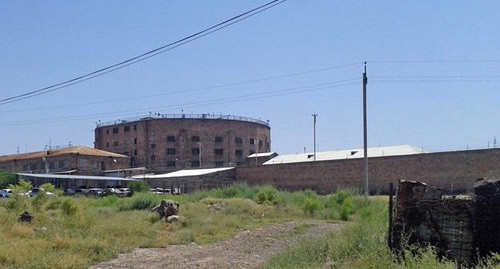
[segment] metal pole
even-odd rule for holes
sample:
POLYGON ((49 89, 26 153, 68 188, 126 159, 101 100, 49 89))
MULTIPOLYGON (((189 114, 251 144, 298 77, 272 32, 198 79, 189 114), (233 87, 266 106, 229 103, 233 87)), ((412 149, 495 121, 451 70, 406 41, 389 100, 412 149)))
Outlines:
POLYGON ((367 102, 366 93, 367 83, 366 66, 366 62, 364 63, 363 84, 363 129, 364 151, 364 170, 363 168, 364 173, 365 193, 365 198, 367 198, 369 194, 368 168, 368 162, 367 141, 367 102))
POLYGON ((317 123, 316 119, 318 115, 319 114, 314 113, 312 114, 313 118, 313 150, 314 154, 313 157, 313 161, 316 161, 316 121, 317 123))

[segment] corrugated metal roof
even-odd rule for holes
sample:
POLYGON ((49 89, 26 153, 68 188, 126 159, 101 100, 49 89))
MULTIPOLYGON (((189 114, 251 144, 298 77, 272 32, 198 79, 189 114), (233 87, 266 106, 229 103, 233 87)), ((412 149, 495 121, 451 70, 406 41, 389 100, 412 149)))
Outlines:
POLYGON ((224 168, 219 168, 199 169, 181 170, 169 173, 152 175, 150 174, 133 176, 132 178, 136 179, 140 179, 147 178, 145 179, 166 178, 179 177, 198 176, 210 174, 229 170, 234 169, 234 167, 222 167, 224 168))
MULTIPOLYGON (((408 155, 426 153, 420 148, 408 145, 401 145, 399 146, 394 146, 380 147, 368 148, 368 157, 371 158, 375 157, 408 155)), ((364 158, 364 149, 347 149, 349 150, 326 151, 316 152, 316 161, 336 160, 364 158)), ((314 160, 314 153, 302 153, 298 154, 280 155, 264 163, 264 165, 285 163, 308 162, 314 160)))
POLYGON ((263 157, 268 157, 278 153, 274 152, 263 152, 261 153, 254 153, 246 157, 248 158, 263 157))
POLYGON ((117 177, 96 176, 76 175, 71 175, 49 174, 39 174, 21 173, 17 173, 17 175, 24 176, 30 178, 35 178, 56 179, 76 179, 89 180, 93 180, 124 181, 135 181, 136 179, 117 177))
POLYGON ((7 162, 15 160, 19 160, 40 159, 44 157, 53 156, 61 156, 65 155, 76 154, 92 156, 108 157, 117 158, 127 158, 128 156, 98 149, 91 148, 80 146, 73 146, 75 147, 70 147, 59 149, 43 151, 34 152, 19 154, 0 156, 0 162, 7 162))

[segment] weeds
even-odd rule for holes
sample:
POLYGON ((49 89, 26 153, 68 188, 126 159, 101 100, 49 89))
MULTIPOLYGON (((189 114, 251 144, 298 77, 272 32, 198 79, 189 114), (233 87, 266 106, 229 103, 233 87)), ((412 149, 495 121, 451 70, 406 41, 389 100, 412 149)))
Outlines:
MULTIPOLYGON (((272 186, 254 187, 235 185, 230 187, 190 194, 158 196, 147 192, 136 192, 132 197, 120 198, 113 196, 96 199, 85 197, 31 197, 16 195, 0 204, 0 267, 17 268, 86 268, 93 264, 114 258, 120 253, 139 247, 162 247, 173 244, 205 244, 230 238, 240 231, 295 219, 313 218, 328 220, 353 219, 355 224, 347 223, 343 233, 329 236, 314 242, 303 242, 298 248, 279 256, 267 268, 315 268, 325 266, 335 268, 378 268, 371 265, 378 263, 389 268, 396 268, 391 259, 390 253, 385 249, 385 202, 373 201, 367 205, 350 192, 341 192, 323 197, 309 190, 292 193, 281 192, 272 186), (156 214, 148 210, 158 204, 161 199, 173 199, 180 203, 180 218, 177 222, 170 224, 160 220, 156 214), (33 212, 34 220, 31 224, 22 224, 17 221, 20 212, 26 210, 33 212)), ((411 269, 414 264, 419 264, 420 260, 403 265, 411 269)))

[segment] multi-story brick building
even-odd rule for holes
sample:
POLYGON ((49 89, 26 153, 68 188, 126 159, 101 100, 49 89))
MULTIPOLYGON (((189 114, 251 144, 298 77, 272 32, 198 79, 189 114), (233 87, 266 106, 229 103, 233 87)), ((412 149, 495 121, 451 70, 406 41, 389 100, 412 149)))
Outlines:
POLYGON ((267 122, 249 118, 229 115, 194 114, 151 114, 146 117, 130 119, 98 124, 95 130, 95 148, 122 154, 130 156, 130 167, 145 167, 154 171, 167 171, 195 167, 211 167, 234 166, 244 164, 248 155, 260 152, 269 152, 271 147, 270 127, 267 122))
POLYGON ((103 175, 106 170, 121 168, 125 167, 129 164, 128 157, 123 155, 96 149, 79 146, 70 147, 46 150, 42 151, 0 156, 0 171, 16 173, 29 173, 50 174, 57 173, 87 175, 103 175))

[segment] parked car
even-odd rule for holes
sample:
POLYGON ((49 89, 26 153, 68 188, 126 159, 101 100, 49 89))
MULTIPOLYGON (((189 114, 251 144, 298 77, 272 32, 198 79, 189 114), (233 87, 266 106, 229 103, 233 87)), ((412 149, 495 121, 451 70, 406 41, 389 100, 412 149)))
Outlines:
POLYGON ((0 189, 0 198, 8 198, 12 196, 13 192, 11 189, 0 189))
POLYGON ((150 191, 154 194, 160 195, 165 194, 165 190, 161 188, 151 188, 150 191))
POLYGON ((85 194, 88 196, 93 196, 100 197, 105 196, 106 193, 104 189, 100 188, 90 188, 85 194))
POLYGON ((115 195, 119 197, 123 197, 127 196, 128 193, 123 191, 118 188, 107 188, 106 191, 106 195, 115 195))
POLYGON ((35 187, 36 188, 31 188, 33 189, 26 194, 30 197, 32 197, 38 195, 42 193, 44 193, 49 196, 54 196, 55 194, 51 192, 46 191, 45 192, 43 188, 39 188, 35 187))
POLYGON ((133 194, 129 188, 119 188, 119 190, 125 195, 123 196, 127 196, 128 197, 133 195, 131 194, 133 194))

